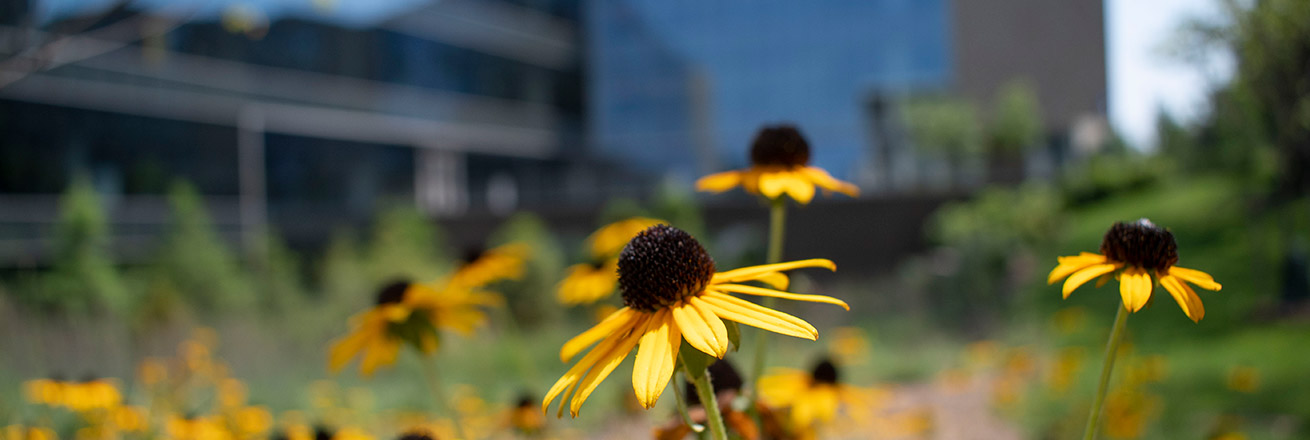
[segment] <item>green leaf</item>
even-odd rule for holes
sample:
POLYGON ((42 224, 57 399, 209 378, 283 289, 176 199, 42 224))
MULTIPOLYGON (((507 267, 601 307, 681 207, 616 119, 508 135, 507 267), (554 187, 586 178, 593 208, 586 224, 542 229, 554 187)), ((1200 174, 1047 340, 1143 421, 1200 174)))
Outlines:
POLYGON ((709 355, 704 353, 688 344, 681 344, 679 350, 679 357, 681 360, 684 371, 690 381, 700 377, 705 374, 709 365, 713 363, 716 359, 709 355))
POLYGON ((737 323, 733 321, 725 321, 724 323, 727 330, 727 334, 732 346, 732 351, 735 352, 740 349, 740 341, 741 335, 739 327, 737 323))

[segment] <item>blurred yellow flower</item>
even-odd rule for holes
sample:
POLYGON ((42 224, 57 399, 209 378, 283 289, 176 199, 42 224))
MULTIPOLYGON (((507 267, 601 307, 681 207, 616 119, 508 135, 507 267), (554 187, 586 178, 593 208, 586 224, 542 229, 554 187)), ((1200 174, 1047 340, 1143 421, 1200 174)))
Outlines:
POLYGON ((1122 439, 1133 439, 1140 438, 1148 425, 1158 412, 1162 400, 1157 396, 1130 389, 1112 391, 1107 398, 1105 409, 1105 434, 1111 438, 1122 439))
POLYGON ((126 432, 137 433, 146 432, 149 427, 149 422, 146 409, 139 406, 120 406, 113 411, 113 423, 117 429, 126 432))
POLYGON ((1097 287, 1103 286, 1112 276, 1119 280, 1121 297, 1125 308, 1132 312, 1140 310, 1150 301, 1153 291, 1152 272, 1160 285, 1171 294, 1184 313, 1196 323, 1203 318, 1205 311, 1201 301, 1188 283, 1216 292, 1222 288, 1210 275, 1200 271, 1175 266, 1178 259, 1176 242, 1171 232, 1155 225, 1145 218, 1132 223, 1116 222, 1105 235, 1100 248, 1101 254, 1084 252, 1076 256, 1058 257, 1059 265, 1048 275, 1048 284, 1067 278, 1063 286, 1063 295, 1066 299, 1076 287, 1099 277, 1097 287))
POLYGON ((561 359, 566 362, 587 347, 600 342, 551 387, 542 403, 544 412, 556 397, 562 396, 559 413, 562 417, 565 401, 571 400, 570 413, 576 417, 581 406, 602 380, 612 372, 631 350, 640 344, 633 369, 633 388, 640 404, 647 409, 653 407, 676 369, 679 349, 684 340, 697 350, 718 358, 725 356, 731 343, 724 319, 783 334, 814 340, 818 336, 814 327, 796 317, 731 296, 735 293, 833 304, 848 308, 841 300, 821 295, 804 295, 735 283, 784 279, 783 271, 807 267, 822 267, 835 270, 835 265, 829 260, 817 259, 750 267, 718 273, 710 256, 690 234, 666 225, 656 225, 638 234, 622 251, 618 265, 619 283, 626 306, 595 326, 565 343, 561 351, 561 359))
POLYGON ((583 263, 572 265, 567 269, 565 277, 557 286, 557 299, 561 304, 568 305, 589 304, 610 296, 617 287, 617 259, 611 259, 602 263, 583 263))
POLYGON ((528 394, 523 394, 517 401, 513 408, 510 409, 508 416, 508 425, 520 434, 528 436, 535 436, 543 432, 547 420, 537 408, 532 397, 528 394))
POLYGON ((1057 393, 1063 393, 1068 391, 1072 385, 1078 372, 1081 368, 1085 357, 1085 349, 1082 347, 1066 347, 1060 350, 1055 360, 1051 366, 1047 378, 1049 388, 1057 393))
POLYGON ((658 219, 640 217, 632 217, 608 224, 593 232, 586 240, 591 255, 591 259, 595 261, 605 261, 617 257, 629 241, 639 233, 655 225, 669 223, 658 219))
POLYGON ((233 438, 228 431, 224 429, 221 423, 209 417, 192 417, 188 418, 176 416, 171 416, 167 421, 165 432, 169 440, 230 440, 233 438))
POLYGON ((23 385, 25 396, 29 403, 51 406, 59 406, 63 404, 64 384, 61 380, 42 378, 25 381, 23 385))
POLYGON ((1228 372, 1226 384, 1228 389, 1239 392, 1246 393, 1252 393, 1260 389, 1261 379, 1260 371, 1254 367, 1246 366, 1233 366, 1228 372))
POLYGON ((795 430, 806 430, 820 423, 828 423, 833 421, 841 408, 847 406, 861 411, 868 408, 870 401, 863 390, 840 382, 840 372, 831 360, 823 359, 809 372, 792 369, 777 369, 759 380, 759 391, 761 400, 770 407, 788 410, 791 427, 795 430))
POLYGON ((58 440, 58 437, 54 431, 48 428, 33 426, 29 427, 21 425, 9 425, 0 431, 0 440, 58 440))
POLYGON ((137 375, 142 384, 147 387, 153 387, 161 384, 169 380, 169 369, 167 361, 159 358, 148 357, 139 362, 137 375))
POLYGON ((865 331, 857 327, 841 327, 833 330, 833 336, 829 345, 829 351, 838 363, 844 366, 858 365, 868 361, 870 350, 870 343, 865 331))
POLYGON ((81 382, 71 383, 65 383, 62 389, 62 405, 74 411, 109 410, 117 407, 122 401, 122 397, 115 382, 106 378, 87 378, 81 382))
POLYGON ((370 376, 377 368, 394 364, 402 344, 409 343, 424 354, 435 352, 438 344, 436 329, 424 314, 415 313, 406 301, 421 285, 400 281, 389 284, 381 289, 377 296, 375 306, 351 318, 352 332, 335 342, 329 351, 329 369, 334 372, 339 371, 357 354, 363 353, 360 368, 363 375, 370 376))
POLYGON ((703 177, 696 182, 697 190, 718 193, 740 186, 749 193, 761 195, 773 201, 785 194, 800 204, 807 204, 812 200, 816 186, 827 192, 838 192, 854 197, 858 196, 859 190, 855 185, 837 180, 821 168, 809 166, 810 148, 803 136, 793 125, 766 126, 755 136, 750 152, 751 168, 717 173, 703 177))
POLYGON ((449 278, 448 285, 453 288, 478 288, 502 280, 517 280, 522 278, 524 271, 524 266, 531 254, 531 247, 525 243, 509 243, 489 250, 475 249, 469 250, 463 258, 462 263, 449 278))

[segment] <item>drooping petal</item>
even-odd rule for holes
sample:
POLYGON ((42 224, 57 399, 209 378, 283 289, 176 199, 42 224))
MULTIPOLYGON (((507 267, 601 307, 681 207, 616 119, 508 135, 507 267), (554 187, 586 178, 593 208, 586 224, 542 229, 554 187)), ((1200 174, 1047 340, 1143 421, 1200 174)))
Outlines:
POLYGON ((800 268, 817 267, 826 268, 832 271, 836 271, 836 265, 829 259, 808 259, 803 260, 746 267, 717 273, 712 277, 711 284, 751 281, 767 276, 771 273, 791 270, 800 268))
POLYGON ((1135 267, 1130 267, 1123 272, 1120 278, 1120 286, 1121 296, 1124 304, 1131 312, 1137 312, 1146 305, 1150 298, 1153 287, 1149 273, 1143 269, 1135 267))
POLYGON ((400 348, 400 341, 387 338, 379 338, 366 346, 364 355, 360 365, 361 374, 367 377, 372 375, 377 368, 394 364, 400 348))
POLYGON ((814 184, 825 190, 838 192, 853 197, 858 197, 859 193, 858 187, 850 183, 841 181, 836 179, 823 169, 810 166, 806 166, 799 170, 804 176, 814 184))
POLYGON ((1196 293, 1180 279, 1172 275, 1160 276, 1160 283, 1172 296, 1186 315, 1195 322, 1199 322, 1204 316, 1205 312, 1204 307, 1196 293))
POLYGON ((667 319, 666 315, 657 315, 647 320, 646 326, 635 328, 633 332, 620 340, 610 352, 606 353, 578 384, 570 406, 570 412, 573 417, 577 417, 581 406, 590 395, 609 374, 619 365, 629 352, 633 349, 646 333, 667 319))
POLYGON ((809 385, 810 380, 809 373, 793 369, 777 368, 759 380, 759 389, 760 397, 772 407, 788 407, 800 398, 809 385))
POLYGON ((840 306, 849 311, 850 309, 847 303, 839 299, 822 295, 817 295, 799 294, 751 286, 735 284, 718 284, 710 286, 712 289, 739 293, 758 296, 774 297, 791 300, 823 303, 836 305, 840 306))
POLYGON ((813 198, 815 194, 815 187, 810 181, 794 171, 789 171, 784 174, 783 181, 784 191, 794 200, 800 204, 808 204, 813 198))
POLYGON ((799 321, 799 319, 781 312, 777 312, 730 296, 711 292, 699 296, 705 303, 713 307, 715 314, 724 319, 782 334, 812 340, 817 339, 817 331, 807 324, 803 325, 798 325, 791 320, 799 321), (783 315, 791 319, 784 318, 777 315, 783 315))
POLYGON ((1113 279, 1113 273, 1108 273, 1103 275, 1097 279, 1095 287, 1100 288, 1104 286, 1109 280, 1113 279))
POLYGON ((1073 290, 1085 283, 1104 274, 1111 272, 1117 269, 1120 265, 1109 263, 1105 263, 1089 266, 1071 275, 1065 282, 1063 286, 1063 297, 1067 299, 1073 290))
POLYGON ((727 332, 726 326, 718 316, 713 313, 712 309, 701 301, 699 297, 690 297, 688 302, 708 325, 714 334, 716 340, 721 342, 725 354, 731 342, 727 332))
POLYGON ((788 178, 786 177, 785 172, 771 171, 773 172, 763 172, 759 174, 758 183, 759 193, 764 196, 770 199, 775 199, 784 193, 787 189, 788 178))
POLYGON ((681 331, 683 336, 691 346, 705 353, 720 359, 727 354, 728 341, 719 341, 714 331, 695 308, 689 302, 670 308, 673 320, 681 331))
POLYGON ((561 361, 566 362, 582 350, 599 340, 613 334, 616 330, 631 324, 635 314, 643 313, 626 307, 615 312, 596 325, 571 339, 562 346, 560 353, 561 361))
MULTIPOLYGON (((573 366, 557 381, 547 393, 542 403, 543 415, 547 410, 550 403, 557 397, 569 390, 581 379, 583 374, 596 365, 599 361, 616 347, 631 339, 635 343, 641 335, 633 329, 644 329, 651 315, 644 314, 630 315, 630 319, 625 320, 623 324, 613 331, 604 334, 604 339, 573 366)), ((563 402, 568 400, 569 395, 565 394, 560 406, 561 414, 564 406, 563 402)))
POLYGON ((1086 267, 1097 264, 1102 264, 1106 262, 1106 258, 1102 255, 1084 252, 1077 256, 1066 256, 1058 258, 1059 264, 1052 270, 1048 276, 1048 285, 1052 284, 1086 267))
POLYGON ((740 185, 742 180, 742 172, 734 170, 712 174, 702 177, 695 182, 696 190, 717 193, 726 191, 740 185))
POLYGON ((652 408, 666 387, 675 369, 677 352, 683 337, 680 327, 674 322, 670 311, 662 310, 651 323, 646 332, 641 338, 637 356, 633 365, 633 383, 635 395, 642 406, 647 409, 652 408))
POLYGON ((351 359, 363 349, 372 335, 365 329, 357 329, 352 333, 333 343, 329 351, 329 370, 334 373, 341 370, 351 359))
POLYGON ((1217 291, 1221 290, 1222 286, 1218 283, 1214 281, 1213 277, 1207 273, 1197 270, 1174 266, 1168 269, 1167 273, 1182 280, 1189 282, 1201 288, 1208 290, 1217 291))

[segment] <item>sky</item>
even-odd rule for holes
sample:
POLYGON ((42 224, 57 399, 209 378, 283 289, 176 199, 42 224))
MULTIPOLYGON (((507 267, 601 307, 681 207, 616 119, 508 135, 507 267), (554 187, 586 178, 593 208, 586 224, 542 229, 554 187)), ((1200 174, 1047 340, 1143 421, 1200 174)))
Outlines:
POLYGON ((1228 57, 1216 53, 1203 67, 1186 63, 1164 54, 1164 46, 1187 18, 1216 19, 1220 17, 1219 0, 1105 0, 1109 102, 1108 108, 1110 123, 1134 146, 1149 149, 1155 145, 1155 122, 1158 111, 1163 108, 1179 120, 1192 120, 1206 113, 1206 92, 1231 76, 1232 62, 1228 57))

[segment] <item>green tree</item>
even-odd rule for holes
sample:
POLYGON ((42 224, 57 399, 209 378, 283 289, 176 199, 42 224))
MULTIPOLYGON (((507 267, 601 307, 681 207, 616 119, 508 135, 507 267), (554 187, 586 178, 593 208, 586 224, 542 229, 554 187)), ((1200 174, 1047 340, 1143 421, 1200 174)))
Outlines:
POLYGON ((199 192, 191 184, 179 181, 173 184, 168 196, 171 212, 167 235, 157 254, 156 267, 162 278, 159 285, 177 289, 179 297, 200 311, 211 312, 227 312, 246 309, 258 303, 255 291, 236 257, 225 245, 215 230, 199 192))
POLYGON ((376 219, 369 244, 365 254, 367 258, 367 271, 373 285, 398 278, 413 280, 430 281, 449 269, 449 259, 442 251, 444 243, 441 233, 437 226, 412 206, 396 206, 386 210, 376 219))
POLYGON ((926 96, 910 99, 902 108, 902 116, 914 146, 923 152, 944 156, 950 165, 952 174, 958 177, 966 159, 979 153, 982 146, 981 140, 982 128, 975 108, 968 102, 960 99, 943 96, 926 96))
POLYGON ((52 269, 32 299, 37 305, 51 310, 88 312, 103 309, 116 313, 122 312, 130 305, 131 297, 119 270, 115 267, 110 247, 110 232, 108 220, 97 192, 86 178, 78 177, 71 182, 59 202, 59 216, 56 224, 52 269))

